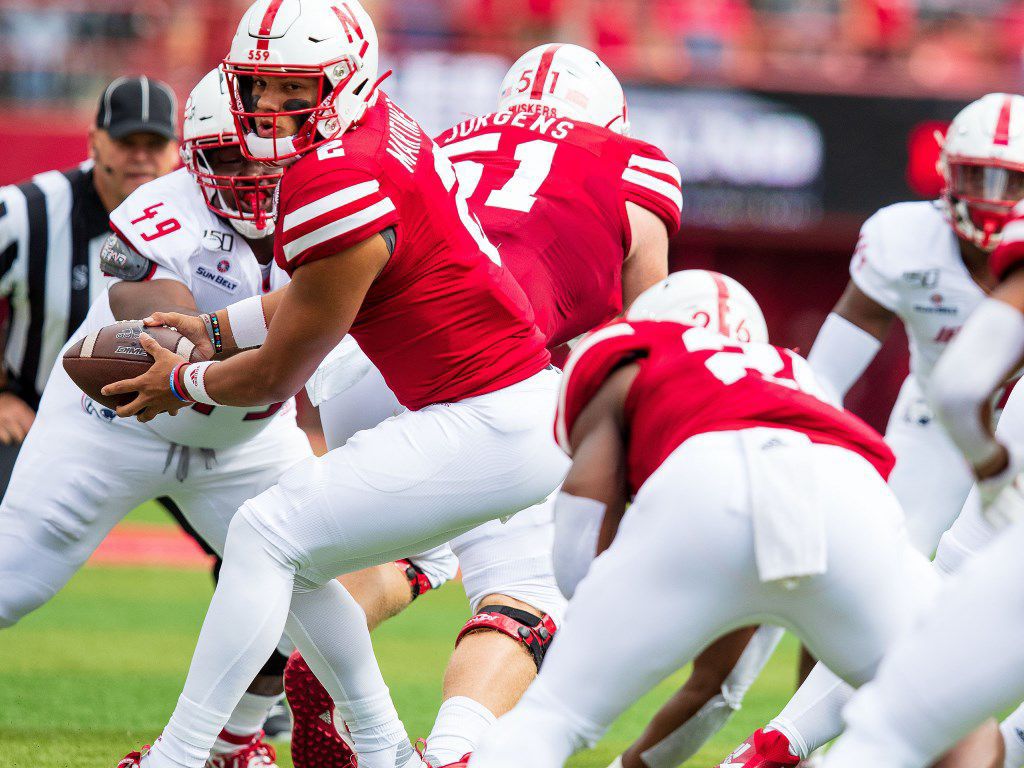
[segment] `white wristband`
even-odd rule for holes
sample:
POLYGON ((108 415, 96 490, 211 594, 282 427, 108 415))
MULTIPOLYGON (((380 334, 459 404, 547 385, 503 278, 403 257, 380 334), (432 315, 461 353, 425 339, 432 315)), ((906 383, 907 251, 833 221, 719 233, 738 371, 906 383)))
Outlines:
POLYGON ((206 388, 205 380, 206 374, 210 366, 218 364, 214 360, 186 365, 181 374, 181 381, 189 399, 195 402, 215 406, 220 404, 209 395, 206 388))
POLYGON ((267 336, 268 329, 263 309, 262 296, 253 296, 232 304, 225 310, 236 347, 240 349, 245 349, 262 346, 267 336))

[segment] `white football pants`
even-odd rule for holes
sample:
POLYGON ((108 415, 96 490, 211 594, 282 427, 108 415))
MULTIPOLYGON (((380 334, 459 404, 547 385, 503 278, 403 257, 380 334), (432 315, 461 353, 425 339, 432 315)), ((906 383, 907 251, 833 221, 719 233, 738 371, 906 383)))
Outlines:
POLYGON ((436 546, 486 521, 513 514, 545 499, 563 479, 569 462, 555 444, 550 431, 560 374, 548 369, 520 383, 487 395, 402 413, 354 436, 342 447, 299 463, 283 475, 278 485, 244 504, 230 527, 221 579, 202 630, 183 694, 160 743, 154 746, 152 767, 200 768, 231 710, 285 629, 332 697, 353 734, 361 764, 393 766, 408 743, 377 665, 361 610, 335 577, 436 546))
MULTIPOLYGON (((566 602, 555 582, 551 554, 554 535, 553 497, 504 521, 489 521, 445 544, 409 558, 427 574, 435 588, 454 577, 461 564, 463 585, 472 610, 476 611, 485 597, 492 594, 502 594, 523 602, 552 617, 557 625, 562 621, 566 602)), ((320 390, 334 393, 318 405, 328 448, 340 447, 359 431, 371 428, 405 410, 388 387, 378 370, 363 357, 350 351, 330 366, 320 390)))
MULTIPOLYGON (((958 470, 952 462, 941 463, 945 448, 935 447, 949 438, 936 421, 914 426, 911 419, 900 419, 900 427, 893 427, 899 413, 920 413, 923 403, 914 404, 909 411, 898 403, 894 409, 887 440, 894 429, 906 438, 913 436, 919 443, 906 439, 890 442, 897 453, 897 470, 904 466, 903 482, 890 483, 904 508, 912 510, 919 535, 915 544, 928 554, 934 545, 931 535, 940 519, 944 517, 942 498, 949 498, 952 492, 936 495, 936 490, 947 486, 944 473, 955 475, 958 470), (923 469, 928 460, 937 462, 927 478, 909 471, 908 466, 923 469), (927 447, 925 438, 930 430, 936 446, 927 447), (936 505, 934 514, 925 509, 922 500, 936 505), (907 482, 915 476, 919 478, 918 484, 907 482)), ((779 715, 771 721, 770 726, 783 732, 803 758, 835 738, 843 729, 842 711, 853 694, 852 688, 819 664, 779 715)), ((935 556, 934 566, 941 574, 950 574, 957 570, 971 557, 989 545, 998 533, 983 516, 977 490, 972 488, 959 515, 949 530, 942 534, 935 556)), ((1015 387, 998 421, 997 432, 1004 440, 1024 442, 1024 387, 1015 387)), ((905 384, 901 397, 918 390, 905 384)), ((1004 728, 1004 735, 1016 737, 1014 729, 1004 728)), ((1015 720, 1024 720, 1024 711, 1015 713, 1015 720)), ((1008 747, 1017 745, 1008 738, 1008 747)))
POLYGON ((295 423, 294 412, 276 416, 260 434, 245 443, 210 454, 174 446, 134 420, 103 418, 99 407, 83 395, 60 368, 51 376, 35 422, 25 441, 0 508, 0 627, 9 627, 53 597, 83 565, 115 525, 140 503, 166 495, 176 502, 196 531, 219 553, 223 550, 229 523, 241 503, 272 486, 288 467, 312 454, 307 439, 295 423))
MULTIPOLYGON (((908 544, 897 502, 883 481, 861 456, 834 446, 782 447, 810 481, 769 501, 800 504, 807 493, 822 501, 827 561, 825 574, 787 581, 761 582, 756 563, 750 473, 741 448, 742 431, 701 434, 678 448, 640 490, 609 550, 596 559, 570 602, 564 626, 539 675, 518 706, 490 730, 470 762, 473 768, 511 768, 522 763, 522 745, 530 744, 530 764, 543 768, 559 767, 576 751, 595 742, 625 709, 666 676, 684 665, 716 637, 741 626, 763 623, 789 627, 817 654, 856 685, 870 679, 884 651, 904 626, 935 578, 925 559, 908 544)), ((783 443, 793 433, 777 430, 783 443)))

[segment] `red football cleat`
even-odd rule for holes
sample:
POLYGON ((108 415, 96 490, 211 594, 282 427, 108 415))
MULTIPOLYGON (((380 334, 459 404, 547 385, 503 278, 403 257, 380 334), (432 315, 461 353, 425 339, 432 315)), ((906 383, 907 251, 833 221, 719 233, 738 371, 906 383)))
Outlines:
POLYGON ((129 753, 119 761, 115 768, 140 768, 142 765, 142 759, 147 753, 150 748, 148 744, 139 751, 134 751, 129 753))
POLYGON ((742 744, 720 764, 718 768, 789 768, 798 764, 801 759, 791 752, 789 740, 779 731, 765 731, 759 728, 742 744))
POLYGON ((273 746, 265 742, 263 733, 259 733, 251 742, 228 754, 216 755, 211 755, 206 764, 206 768, 278 768, 276 762, 276 752, 273 746))
POLYGON ((334 703, 330 695, 312 672, 298 651, 290 657, 284 672, 285 692, 292 711, 293 721, 291 752, 295 768, 356 768, 356 757, 349 743, 340 734, 334 718, 334 703))

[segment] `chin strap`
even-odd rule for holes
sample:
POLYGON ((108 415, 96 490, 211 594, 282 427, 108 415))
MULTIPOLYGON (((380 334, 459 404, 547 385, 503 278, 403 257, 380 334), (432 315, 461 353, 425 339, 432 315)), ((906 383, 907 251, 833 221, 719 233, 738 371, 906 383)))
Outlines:
POLYGON ((522 644, 531 655, 539 671, 549 646, 558 628, 549 614, 540 618, 524 610, 498 605, 483 606, 477 614, 470 618, 463 627, 456 639, 456 648, 466 635, 479 630, 493 630, 505 635, 522 644))

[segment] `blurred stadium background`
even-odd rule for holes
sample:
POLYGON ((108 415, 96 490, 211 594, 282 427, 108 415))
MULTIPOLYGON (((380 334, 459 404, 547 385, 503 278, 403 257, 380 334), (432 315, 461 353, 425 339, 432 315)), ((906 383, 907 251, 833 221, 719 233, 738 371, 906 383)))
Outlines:
MULTIPOLYGON (((364 0, 380 27, 385 64, 396 72, 386 88, 431 131, 438 133, 468 115, 492 111, 500 78, 510 62, 529 47, 550 40, 578 42, 596 50, 627 84, 635 134, 660 145, 682 170, 685 196, 684 229, 673 244, 673 267, 712 267, 746 281, 764 306, 776 340, 807 350, 822 318, 841 291, 859 224, 879 206, 906 199, 935 197, 941 184, 933 168, 938 146, 934 137, 964 103, 988 91, 1018 91, 1024 73, 1024 0, 364 0)), ((181 98, 223 55, 246 0, 0 0, 0 98, 7 118, 0 125, 0 183, 16 182, 38 171, 74 164, 85 155, 85 132, 103 86, 119 74, 146 74, 170 81, 181 98)), ((893 339, 848 403, 880 427, 905 370, 905 341, 893 339)))

